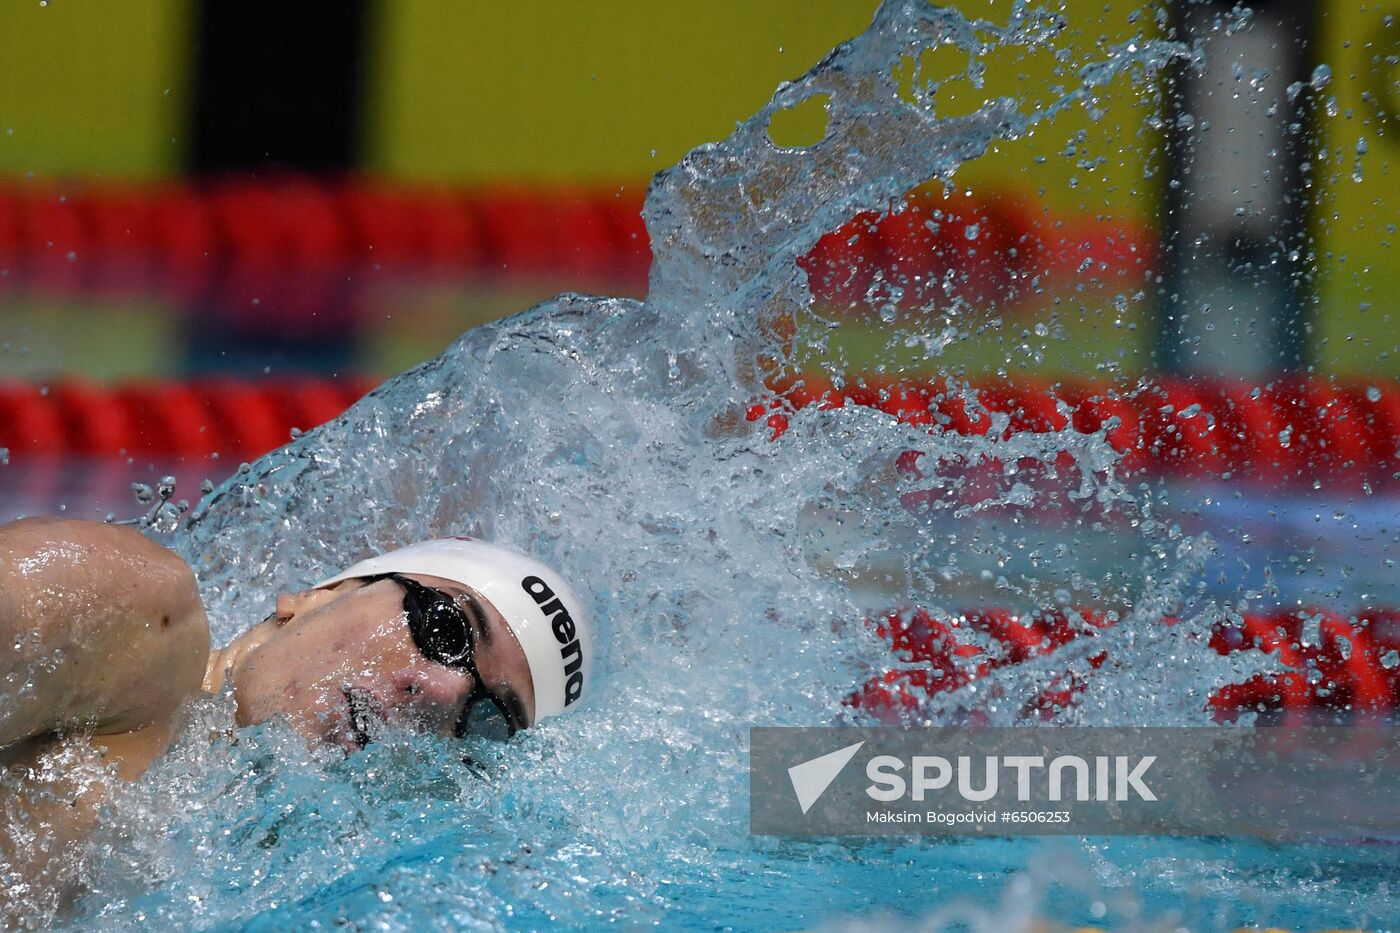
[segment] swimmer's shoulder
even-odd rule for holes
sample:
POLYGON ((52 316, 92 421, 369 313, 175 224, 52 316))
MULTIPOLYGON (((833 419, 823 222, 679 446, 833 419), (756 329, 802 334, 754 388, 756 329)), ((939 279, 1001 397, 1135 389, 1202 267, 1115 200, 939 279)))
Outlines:
POLYGON ((105 522, 63 517, 31 516, 0 524, 0 554, 11 552, 17 556, 63 546, 76 549, 105 548, 108 556, 184 562, 173 552, 152 540, 133 527, 105 522))
MULTIPOLYGON (((29 685, 22 702, 0 708, 0 746, 49 732, 81 728, 101 734, 131 733, 149 726, 165 727, 180 705, 201 688, 210 645, 209 628, 193 571, 178 555, 131 528, 78 519, 24 519, 0 527, 0 643, 16 645, 15 651, 0 658, 0 683, 29 685)), ((138 759, 142 752, 133 744, 131 755, 138 759)))
POLYGON ((140 601, 155 601, 190 610, 198 600, 197 582, 193 570, 175 553, 131 527, 81 519, 50 517, 27 517, 0 525, 0 595, 27 596, 20 590, 41 586, 48 591, 82 591, 96 586, 109 597, 129 596, 140 601))

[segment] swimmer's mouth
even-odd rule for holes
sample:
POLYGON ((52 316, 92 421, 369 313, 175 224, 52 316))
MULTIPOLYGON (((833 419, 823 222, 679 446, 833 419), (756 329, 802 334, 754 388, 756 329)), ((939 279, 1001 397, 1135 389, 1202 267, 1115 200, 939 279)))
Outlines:
POLYGON ((383 717, 378 704, 371 695, 364 691, 343 685, 342 690, 349 713, 350 728, 348 737, 358 749, 363 749, 371 742, 370 723, 383 717))

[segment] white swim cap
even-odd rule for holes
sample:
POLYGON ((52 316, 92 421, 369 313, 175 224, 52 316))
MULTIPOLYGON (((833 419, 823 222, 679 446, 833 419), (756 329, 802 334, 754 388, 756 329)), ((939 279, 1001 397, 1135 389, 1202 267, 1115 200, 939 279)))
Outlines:
POLYGON ((533 684, 535 706, 534 721, 560 713, 580 699, 592 674, 592 635, 581 601, 557 572, 515 549, 466 537, 454 537, 420 542, 361 561, 316 586, 320 588, 347 579, 390 573, 432 575, 470 586, 500 612, 526 655, 533 684))

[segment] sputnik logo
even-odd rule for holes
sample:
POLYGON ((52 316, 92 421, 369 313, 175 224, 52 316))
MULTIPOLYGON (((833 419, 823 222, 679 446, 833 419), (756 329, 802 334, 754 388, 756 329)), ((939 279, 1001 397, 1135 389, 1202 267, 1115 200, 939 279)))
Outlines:
POLYGON ((862 741, 849 746, 803 762, 788 769, 788 773, 801 808, 801 812, 805 815, 838 776, 854 755, 866 743, 862 741))

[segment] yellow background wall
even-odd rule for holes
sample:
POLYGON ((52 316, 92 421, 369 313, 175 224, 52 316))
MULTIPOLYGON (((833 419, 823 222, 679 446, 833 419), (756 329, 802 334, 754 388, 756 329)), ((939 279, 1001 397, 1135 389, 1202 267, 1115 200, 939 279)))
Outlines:
POLYGON ((1400 371, 1400 258, 1395 253, 1400 206, 1400 67, 1385 59, 1400 55, 1400 1, 1365 1, 1327 5, 1321 13, 1322 60, 1331 65, 1332 79, 1323 96, 1335 97, 1335 105, 1320 113, 1324 150, 1317 151, 1313 174, 1317 187, 1314 230, 1319 258, 1319 362, 1323 369, 1400 371), (1358 156, 1357 144, 1364 137, 1368 151, 1358 156))
MULTIPOLYGON (((367 159, 370 168, 394 177, 477 183, 508 181, 617 183, 645 179, 698 144, 721 138, 765 103, 779 82, 799 76, 839 42, 864 30, 877 5, 873 0, 777 0, 680 4, 622 0, 598 4, 535 1, 505 4, 420 0, 380 4, 373 43, 367 159)), ((1139 134, 1152 100, 1121 80, 1103 95, 1105 118, 1095 121, 1081 110, 1068 113, 1033 136, 967 167, 960 179, 970 184, 1018 185, 1043 194, 1054 208, 1150 217, 1155 195, 1143 178, 1145 141, 1139 134), (1072 157, 1062 153, 1080 131, 1089 135, 1072 157), (1106 164, 1085 171, 1075 164, 1101 155, 1106 164)), ((1048 98, 1052 85, 1078 83, 1056 75, 1052 55, 994 52, 984 63, 987 83, 979 89, 969 80, 952 81, 939 99, 940 112, 967 113, 991 96, 1048 98)), ((1131 24, 1131 8, 1081 0, 1067 4, 1070 40, 1079 55, 1092 55, 1102 36, 1116 42, 1151 29, 1151 16, 1131 24)), ((959 0, 963 13, 1005 23, 1011 0, 959 0)), ((925 73, 952 76, 967 69, 968 59, 949 50, 930 59, 925 73)))
MULTIPOLYGON (((530 183, 639 184, 694 146, 721 137, 765 102, 777 83, 801 74, 833 45, 865 28, 875 0, 719 0, 701 5, 622 0, 497 3, 462 0, 379 0, 372 9, 365 77, 364 169, 393 178, 473 184, 530 183)), ((183 162, 193 69, 193 0, 18 0, 0 5, 0 175, 77 175, 143 179, 177 174, 183 162)), ((1314 169, 1320 305, 1316 332, 1323 368, 1399 368, 1394 307, 1400 269, 1390 250, 1400 206, 1400 183, 1394 171, 1400 69, 1385 60, 1400 54, 1400 0, 1362 0, 1321 6, 1321 58, 1332 66, 1335 106, 1321 119, 1324 131, 1314 169), (1352 180, 1358 140, 1365 137, 1360 182, 1352 180)), ((1151 172, 1161 140, 1147 125, 1155 90, 1120 79, 1100 95, 1097 115, 1075 108, 1035 132, 963 167, 957 181, 974 189, 1013 188, 1057 214, 1086 212, 1154 224, 1160 178, 1151 172)), ((942 50, 925 62, 927 72, 951 78, 936 98, 941 113, 966 113, 991 96, 1046 101, 1075 78, 1044 53, 995 50, 984 60, 985 85, 960 77, 969 64, 954 51, 942 50)), ((1079 60, 1100 56, 1109 44, 1156 31, 1150 7, 1090 0, 1055 3, 1070 24, 1067 39, 1079 60)), ((956 0, 965 13, 1004 23, 1012 0, 956 0)))
POLYGON ((150 178, 177 171, 184 151, 183 124, 187 105, 190 64, 190 6, 187 0, 52 0, 42 5, 36 0, 8 0, 0 5, 0 174, 90 175, 150 178))
POLYGON ((875 9, 871 0, 740 2, 684 4, 630 0, 597 4, 532 0, 506 4, 422 0, 380 4, 371 89, 373 101, 367 160, 372 167, 393 176, 475 182, 502 180, 616 182, 647 178, 697 144, 728 135, 735 123, 763 105, 778 82, 801 74, 835 44, 863 30, 875 9))
MULTIPOLYGON (((365 168, 394 178, 469 183, 523 182, 636 183, 703 142, 721 138, 765 102, 778 82, 801 75, 835 44, 863 30, 874 13, 875 0, 765 0, 678 4, 623 0, 595 3, 530 0, 511 4, 454 0, 383 0, 373 6, 367 52, 364 151, 365 168)), ((192 101, 194 8, 191 0, 53 1, 0 3, 0 172, 145 178, 178 172, 188 142, 185 124, 192 101)), ((1144 147, 1137 135, 1150 102, 1122 81, 1105 96, 1106 118, 1097 122, 1071 111, 1037 134, 966 168, 967 183, 1026 184, 1059 208, 1150 214, 1140 195, 1144 147), (1075 167, 1087 147, 1110 161, 1088 172, 1075 167), (1090 135, 1073 158, 1058 155, 1080 130, 1090 135)), ((989 96, 1044 97, 1057 80, 1050 55, 992 54, 984 88, 954 80, 938 100, 942 112, 968 112, 989 96)), ((1125 9, 1079 0, 1066 9, 1078 53, 1089 54, 1101 35, 1115 39, 1143 32, 1125 9)), ((1010 0, 959 0, 965 13, 1005 22, 1010 0)), ((927 73, 957 74, 969 63, 952 52, 931 59, 927 73)))

